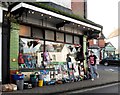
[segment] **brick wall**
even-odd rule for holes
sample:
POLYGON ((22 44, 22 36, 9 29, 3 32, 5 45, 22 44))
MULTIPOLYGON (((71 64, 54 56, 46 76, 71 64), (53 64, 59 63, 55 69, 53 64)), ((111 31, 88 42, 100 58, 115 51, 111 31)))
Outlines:
POLYGON ((89 40, 89 46, 92 46, 93 44, 93 40, 89 40))
POLYGON ((74 14, 78 15, 82 17, 84 17, 85 13, 84 12, 84 2, 78 1, 80 2, 76 2, 73 0, 71 3, 71 8, 74 14))
POLYGON ((104 47, 105 45, 105 41, 102 39, 98 41, 99 48, 100 47, 104 47))

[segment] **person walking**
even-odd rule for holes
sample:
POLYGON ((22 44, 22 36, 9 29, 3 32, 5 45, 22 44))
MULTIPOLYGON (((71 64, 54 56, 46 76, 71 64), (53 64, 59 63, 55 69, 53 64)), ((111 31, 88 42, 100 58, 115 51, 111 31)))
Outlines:
POLYGON ((93 51, 90 51, 90 56, 88 58, 89 61, 88 62, 91 73, 91 79, 93 82, 96 77, 99 78, 99 75, 97 71, 96 58, 97 60, 96 54, 95 56, 93 51))
POLYGON ((67 58, 66 59, 68 72, 68 76, 71 82, 73 79, 73 82, 75 78, 74 74, 74 70, 75 72, 74 66, 70 57, 70 54, 67 54, 67 58), (71 73, 72 73, 72 74, 71 75, 71 73))

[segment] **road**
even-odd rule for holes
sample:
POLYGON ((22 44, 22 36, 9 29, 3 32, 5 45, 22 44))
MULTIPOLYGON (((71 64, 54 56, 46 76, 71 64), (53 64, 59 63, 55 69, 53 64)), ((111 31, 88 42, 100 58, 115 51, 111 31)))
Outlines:
POLYGON ((120 71, 120 67, 116 66, 107 66, 101 65, 97 65, 99 71, 100 70, 111 71, 116 72, 120 71))
MULTIPOLYGON (((100 94, 104 93, 109 94, 107 93, 117 93, 115 94, 120 93, 119 87, 118 87, 120 84, 119 82, 119 84, 117 83, 113 83, 115 84, 111 84, 97 87, 91 88, 80 90, 69 92, 66 94, 69 95, 75 94, 76 95, 76 94, 79 95, 81 93, 87 93, 85 94, 90 93, 102 93, 100 94)), ((111 95, 112 94, 110 94, 110 95, 111 95)))
MULTIPOLYGON (((103 93, 105 93, 109 95, 110 92, 110 95, 114 94, 112 95, 118 95, 119 92, 120 94, 120 89, 119 91, 120 87, 120 82, 119 84, 117 83, 113 84, 111 84, 102 86, 96 87, 85 89, 83 89, 79 90, 66 93, 62 94, 59 95, 75 95, 73 94, 77 95, 81 95, 79 94, 86 95, 98 95, 100 94, 96 94, 98 93, 102 93, 100 95, 102 94, 103 93)), ((100 71, 104 71, 102 70, 106 71, 111 72, 116 72, 120 71, 120 67, 114 66, 110 66, 98 65, 98 70, 100 71)))

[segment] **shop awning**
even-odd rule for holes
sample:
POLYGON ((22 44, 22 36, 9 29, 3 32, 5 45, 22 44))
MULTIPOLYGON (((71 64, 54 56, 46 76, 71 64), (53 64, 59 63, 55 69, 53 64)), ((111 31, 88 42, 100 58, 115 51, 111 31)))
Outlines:
POLYGON ((20 3, 18 4, 11 9, 11 12, 13 12, 21 8, 25 8, 36 11, 37 12, 39 12, 50 16, 55 17, 59 19, 63 19, 63 20, 72 22, 73 23, 81 25, 94 29, 98 31, 101 31, 102 30, 101 27, 98 26, 98 27, 95 25, 83 22, 82 21, 71 18, 57 13, 43 9, 44 8, 36 7, 36 6, 25 3, 20 3))

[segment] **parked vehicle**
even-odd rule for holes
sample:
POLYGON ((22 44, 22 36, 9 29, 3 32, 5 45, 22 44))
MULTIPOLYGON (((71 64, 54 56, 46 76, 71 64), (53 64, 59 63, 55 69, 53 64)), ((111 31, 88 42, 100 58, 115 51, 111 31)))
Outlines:
POLYGON ((107 57, 103 59, 100 61, 100 64, 102 64, 106 66, 111 65, 115 65, 120 66, 120 58, 118 57, 107 57))

